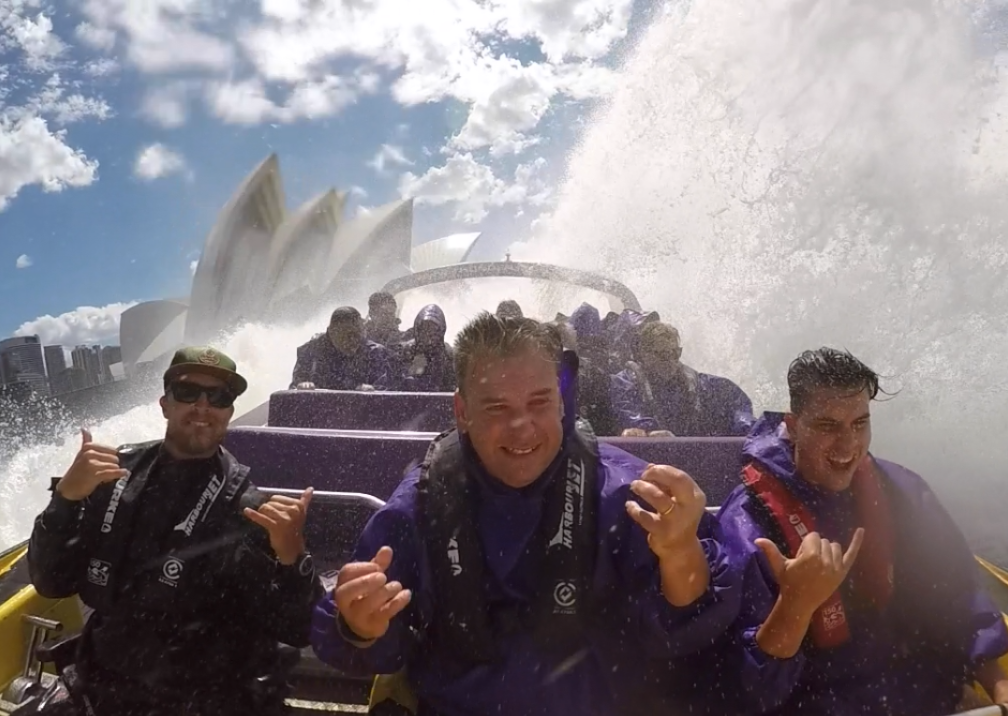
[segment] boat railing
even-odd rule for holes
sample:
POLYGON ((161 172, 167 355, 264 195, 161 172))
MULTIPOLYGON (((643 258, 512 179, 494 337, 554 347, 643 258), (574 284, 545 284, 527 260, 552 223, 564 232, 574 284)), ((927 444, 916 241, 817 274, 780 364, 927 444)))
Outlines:
MULTIPOLYGON (((312 501, 325 504, 368 507, 376 511, 384 507, 386 503, 378 497, 366 493, 356 492, 332 491, 320 490, 313 492, 312 501)), ((303 490, 280 488, 260 488, 265 494, 280 495, 297 498, 303 494, 303 490)), ((707 506, 706 511, 711 514, 717 514, 719 506, 707 506)))
MULTIPOLYGON (((376 511, 384 507, 385 502, 376 496, 365 493, 337 491, 318 490, 313 492, 312 501, 327 504, 368 507, 376 511)), ((304 490, 281 488, 260 488, 262 492, 272 495, 279 495, 298 498, 303 494, 304 490)))

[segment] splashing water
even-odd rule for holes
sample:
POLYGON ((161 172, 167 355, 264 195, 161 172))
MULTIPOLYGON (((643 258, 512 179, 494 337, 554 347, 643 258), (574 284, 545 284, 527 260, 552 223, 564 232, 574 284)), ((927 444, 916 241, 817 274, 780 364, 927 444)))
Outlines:
POLYGON ((1007 92, 992 57, 983 56, 975 27, 961 5, 920 0, 698 0, 684 16, 666 16, 653 24, 623 68, 619 89, 593 123, 572 157, 557 209, 522 254, 612 275, 682 330, 687 363, 736 379, 761 405, 785 406, 787 364, 800 350, 826 345, 846 347, 885 375, 901 395, 877 408, 875 451, 921 471, 966 526, 978 549, 1008 544, 996 501, 1008 452, 1005 439, 1008 333, 1005 229, 1008 218, 1007 92))
MULTIPOLYGON (((593 122, 572 158, 558 208, 542 225, 541 236, 514 250, 514 257, 586 268, 621 280, 683 332, 688 363, 738 380, 760 407, 785 406, 784 377, 788 362, 802 349, 825 344, 847 347, 887 376, 900 395, 877 408, 875 451, 923 472, 961 520, 981 553, 1007 545, 996 498, 1002 465, 1008 464, 1008 443, 1002 437, 1008 342, 1005 229, 1008 218, 1008 127, 1005 85, 960 4, 918 0, 697 0, 684 14, 659 17, 626 63, 619 89, 593 122)), ((288 382, 296 347, 327 323, 324 315, 293 329, 246 325, 223 344, 251 380, 235 414, 254 407, 288 382)), ((76 435, 63 444, 23 450, 14 457, 0 486, 0 546, 23 538, 46 499, 47 478, 63 472, 76 451, 76 435)), ((569 313, 581 299, 546 308, 503 281, 498 289, 483 284, 447 298, 442 291, 416 292, 403 306, 404 328, 419 307, 435 300, 445 306, 451 335, 478 307, 492 310, 500 298, 518 298, 529 314, 551 319, 557 309, 569 313)), ((157 407, 147 405, 93 427, 96 439, 112 443, 159 437, 164 425, 157 407)))
MULTIPOLYGON (((43 509, 49 498, 47 490, 51 478, 63 474, 72 462, 80 445, 79 426, 71 424, 65 417, 59 420, 53 419, 49 427, 59 435, 47 444, 41 443, 18 450, 0 460, 0 550, 28 537, 34 517, 43 509)), ((249 390, 235 402, 235 415, 239 416, 266 401, 272 392, 287 388, 295 361, 297 347, 326 327, 329 317, 325 311, 300 325, 274 326, 247 323, 217 343, 224 352, 234 358, 240 371, 249 380, 249 390)), ((480 310, 493 311, 499 301, 508 298, 539 295, 528 283, 503 278, 474 284, 466 280, 430 289, 417 289, 406 294, 401 303, 404 328, 412 326, 412 317, 425 305, 436 302, 444 309, 448 322, 447 340, 451 341, 464 324, 480 310)), ((163 436, 165 424, 159 406, 153 403, 136 407, 122 414, 89 426, 96 442, 113 445, 156 439, 163 436)), ((535 298, 521 299, 528 315, 551 319, 559 308, 539 305, 535 298)), ((599 301, 594 292, 577 289, 562 296, 565 304, 582 300, 599 301)))
MULTIPOLYGON (((96 442, 113 445, 157 439, 164 435, 165 424, 159 406, 154 403, 136 407, 118 416, 87 426, 73 426, 65 422, 63 440, 21 449, 0 467, 0 549, 25 539, 31 530, 32 521, 50 499, 47 490, 51 478, 63 474, 70 465, 80 445, 79 427, 89 427, 96 442)), ((296 356, 296 348, 326 323, 326 318, 318 318, 297 327, 270 327, 254 324, 242 326, 219 343, 222 350, 236 360, 240 371, 249 379, 249 390, 236 401, 235 416, 240 415, 267 400, 271 392, 287 387, 296 356)))

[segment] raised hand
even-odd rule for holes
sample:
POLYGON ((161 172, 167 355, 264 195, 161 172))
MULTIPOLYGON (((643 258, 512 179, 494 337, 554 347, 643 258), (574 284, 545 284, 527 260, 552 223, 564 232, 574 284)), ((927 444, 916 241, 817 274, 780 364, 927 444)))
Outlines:
POLYGON ((766 557, 779 587, 782 599, 811 612, 826 602, 842 583, 855 562, 864 539, 864 528, 857 528, 845 553, 841 544, 823 538, 816 532, 809 533, 804 537, 797 553, 792 560, 783 556, 774 542, 761 538, 754 541, 766 557))
POLYGON ((644 429, 638 428, 625 428, 621 433, 621 437, 647 437, 647 433, 644 429))
POLYGON ((706 495, 687 473, 668 465, 650 465, 642 474, 640 479, 631 483, 631 490, 653 508, 655 512, 645 511, 636 502, 628 501, 626 508, 631 518, 647 531, 649 545, 660 559, 696 539, 697 530, 706 508, 706 495))
POLYGON ((80 501, 90 496, 99 485, 108 482, 112 482, 128 476, 130 472, 120 467, 118 452, 116 448, 94 443, 90 432, 86 429, 81 429, 82 440, 80 448, 71 466, 57 484, 56 491, 67 500, 80 501))
POLYGON ((245 508, 244 513, 249 520, 262 527, 268 532, 271 547, 282 565, 292 565, 305 550, 303 530, 308 508, 313 494, 313 488, 309 487, 297 499, 282 495, 274 495, 265 503, 256 510, 245 508))
POLYGON ((339 572, 334 597, 338 611, 355 635, 367 641, 378 639, 387 632, 391 620, 407 606, 411 599, 411 593, 398 582, 388 582, 386 572, 391 563, 393 553, 390 547, 382 547, 371 561, 346 564, 339 572))

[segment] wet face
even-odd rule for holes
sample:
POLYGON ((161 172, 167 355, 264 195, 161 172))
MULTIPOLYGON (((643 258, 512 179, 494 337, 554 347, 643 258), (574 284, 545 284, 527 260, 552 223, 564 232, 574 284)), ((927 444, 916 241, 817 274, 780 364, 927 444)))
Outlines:
POLYGON ((420 323, 416 332, 416 341, 418 345, 425 347, 435 347, 443 342, 443 334, 439 325, 433 321, 425 320, 420 323))
POLYGON ((669 374, 677 369, 682 352, 678 339, 672 333, 658 333, 649 335, 647 339, 641 339, 638 348, 638 359, 644 371, 650 375, 658 375, 669 374))
POLYGON ((384 303, 369 309, 369 319, 382 328, 390 328, 397 326, 397 319, 396 315, 397 307, 395 303, 384 303))
POLYGON ((234 411, 233 394, 222 379, 194 373, 180 376, 170 386, 160 401, 163 414, 167 421, 165 444, 170 453, 181 459, 207 457, 215 453, 223 440, 234 411))
POLYGON ((346 355, 354 355, 364 344, 364 331, 362 322, 353 320, 342 320, 331 324, 327 332, 332 345, 340 352, 346 355))
POLYGON ((475 360, 472 371, 464 383, 465 396, 455 393, 455 412, 459 430, 468 435, 484 466, 492 476, 511 487, 519 488, 531 484, 542 474, 558 454, 562 443, 562 409, 556 363, 539 353, 531 350, 508 358, 484 358, 475 360))
POLYGON ((795 463, 800 476, 808 482, 829 491, 840 492, 847 489, 858 466, 868 452, 871 440, 870 399, 867 391, 853 393, 849 390, 822 389, 815 392, 807 405, 797 414, 786 414, 785 420, 795 451, 795 463))

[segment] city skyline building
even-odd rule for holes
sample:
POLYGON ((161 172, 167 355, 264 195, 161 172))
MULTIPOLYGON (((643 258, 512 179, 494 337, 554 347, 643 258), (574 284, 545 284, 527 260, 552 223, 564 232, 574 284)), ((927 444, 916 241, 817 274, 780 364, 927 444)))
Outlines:
POLYGON ((0 340, 0 382, 5 386, 17 383, 23 383, 29 385, 32 391, 45 395, 49 393, 49 389, 42 344, 38 335, 12 337, 0 340))

